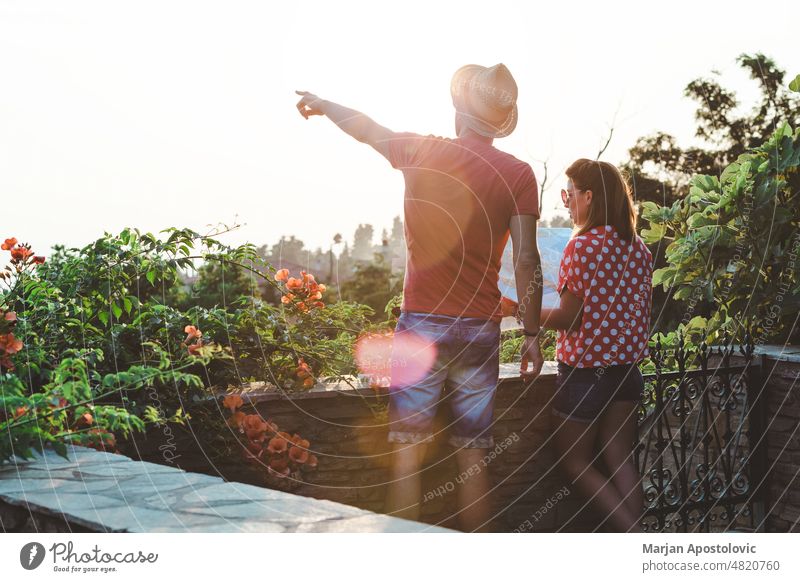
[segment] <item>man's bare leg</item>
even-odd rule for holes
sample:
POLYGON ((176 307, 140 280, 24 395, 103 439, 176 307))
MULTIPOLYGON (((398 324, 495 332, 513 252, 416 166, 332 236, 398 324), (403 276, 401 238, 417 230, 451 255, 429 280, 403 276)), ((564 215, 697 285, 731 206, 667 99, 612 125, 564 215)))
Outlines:
POLYGON ((456 453, 460 474, 465 474, 472 468, 474 473, 465 477, 462 483, 458 484, 459 521, 463 530, 469 532, 484 532, 491 531, 489 522, 492 516, 492 509, 489 494, 491 486, 488 468, 482 466, 481 462, 486 455, 488 449, 480 448, 462 448, 456 453))
POLYGON ((393 456, 386 501, 386 513, 398 517, 413 520, 419 520, 421 493, 421 468, 426 446, 425 444, 405 444, 395 443, 393 447, 393 456))

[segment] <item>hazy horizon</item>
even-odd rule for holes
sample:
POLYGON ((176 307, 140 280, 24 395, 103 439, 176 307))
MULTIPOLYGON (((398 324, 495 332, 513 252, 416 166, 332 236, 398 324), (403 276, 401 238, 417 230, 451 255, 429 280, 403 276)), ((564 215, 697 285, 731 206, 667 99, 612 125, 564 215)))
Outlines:
POLYGON ((614 124, 614 136, 603 159, 619 164, 637 138, 661 130, 675 135, 681 144, 693 143, 694 104, 681 94, 689 81, 719 70, 722 84, 735 90, 746 107, 757 91, 734 61, 741 52, 764 52, 792 77, 800 72, 800 54, 791 40, 800 10, 789 2, 761 2, 759 12, 775 15, 757 29, 742 18, 749 4, 677 4, 648 17, 639 4, 531 6, 510 2, 409 3, 387 12, 372 5, 314 3, 277 7, 260 3, 202 4, 179 2, 140 2, 133 5, 106 2, 0 2, 0 74, 6 83, 0 97, 0 187, 4 199, 15 204, 4 211, 0 237, 15 236, 45 255, 53 243, 79 246, 129 225, 152 233, 173 225, 204 231, 209 224, 241 222, 246 225, 223 239, 230 243, 275 244, 282 235, 296 235, 310 250, 327 249, 335 232, 350 242, 359 222, 375 226, 375 241, 402 211, 403 176, 367 146, 353 141, 325 118, 302 119, 295 108, 297 88, 360 110, 393 130, 453 136, 453 111, 449 93, 450 76, 460 65, 506 63, 519 84, 519 123, 514 134, 494 145, 532 164, 538 179, 542 178, 542 160, 549 159, 548 190, 544 191, 543 219, 558 213, 563 169, 577 157, 594 157, 614 124))

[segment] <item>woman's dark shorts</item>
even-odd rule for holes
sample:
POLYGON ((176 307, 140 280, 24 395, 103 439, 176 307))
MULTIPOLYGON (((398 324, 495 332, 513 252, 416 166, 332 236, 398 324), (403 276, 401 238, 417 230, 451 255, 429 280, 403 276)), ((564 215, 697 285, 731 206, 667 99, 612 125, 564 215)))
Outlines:
POLYGON ((592 422, 600 416, 611 402, 620 401, 640 401, 644 390, 644 381, 637 364, 626 364, 585 368, 573 367, 559 361, 557 365, 556 391, 553 404, 553 413, 563 418, 583 422, 592 422))

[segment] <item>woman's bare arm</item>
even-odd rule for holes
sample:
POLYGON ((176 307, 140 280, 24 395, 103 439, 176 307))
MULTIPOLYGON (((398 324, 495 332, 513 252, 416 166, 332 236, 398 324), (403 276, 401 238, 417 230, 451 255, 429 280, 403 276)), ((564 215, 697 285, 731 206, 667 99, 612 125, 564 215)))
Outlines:
POLYGON ((581 323, 583 308, 583 301, 580 297, 565 289, 560 296, 560 302, 558 307, 553 309, 547 308, 541 308, 541 326, 548 329, 565 330, 575 330, 579 328, 581 323))

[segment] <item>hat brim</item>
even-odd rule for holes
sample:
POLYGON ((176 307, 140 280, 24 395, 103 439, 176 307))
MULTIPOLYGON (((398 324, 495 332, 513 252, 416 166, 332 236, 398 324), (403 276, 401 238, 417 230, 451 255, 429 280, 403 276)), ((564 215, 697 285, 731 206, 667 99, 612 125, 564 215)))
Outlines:
POLYGON ((454 107, 462 116, 463 123, 478 134, 485 137, 498 138, 506 137, 512 133, 517 125, 518 115, 517 105, 515 103, 505 120, 493 123, 475 115, 468 93, 458 90, 468 80, 478 73, 489 69, 479 65, 465 65, 454 73, 451 83, 451 94, 454 107))

